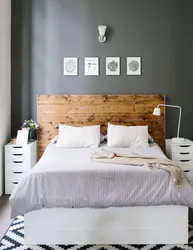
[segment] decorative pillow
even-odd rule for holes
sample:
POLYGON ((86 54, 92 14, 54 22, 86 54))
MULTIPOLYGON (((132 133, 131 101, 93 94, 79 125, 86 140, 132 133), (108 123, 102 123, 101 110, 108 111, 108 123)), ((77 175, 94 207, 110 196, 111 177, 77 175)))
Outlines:
POLYGON ((56 143, 58 139, 58 135, 55 136, 55 137, 51 139, 50 144, 55 144, 56 143))
POLYGON ((101 132, 100 134, 100 142, 104 142, 105 141, 105 137, 101 132))
POLYGON ((100 143, 100 125, 90 126, 81 127, 77 127, 62 125, 60 123, 59 128, 59 132, 58 139, 56 145, 56 147, 75 148, 94 147, 98 147, 100 143))
POLYGON ((109 123, 108 124, 108 147, 131 147, 135 148, 140 147, 149 147, 148 140, 148 126, 131 126, 113 125, 109 123))
POLYGON ((148 135, 148 142, 150 143, 154 143, 154 141, 153 137, 149 134, 148 135))

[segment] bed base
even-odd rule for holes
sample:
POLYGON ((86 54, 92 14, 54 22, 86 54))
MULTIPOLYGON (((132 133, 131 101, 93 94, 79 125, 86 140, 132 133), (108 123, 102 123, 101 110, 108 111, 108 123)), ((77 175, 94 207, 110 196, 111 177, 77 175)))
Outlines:
POLYGON ((57 208, 46 208, 28 213, 24 215, 25 231, 25 245, 44 244, 49 245, 66 244, 79 244, 83 245, 88 244, 184 244, 188 243, 188 207, 175 206, 162 206, 140 207, 127 207, 115 208, 95 209, 83 208, 79 209, 57 208))

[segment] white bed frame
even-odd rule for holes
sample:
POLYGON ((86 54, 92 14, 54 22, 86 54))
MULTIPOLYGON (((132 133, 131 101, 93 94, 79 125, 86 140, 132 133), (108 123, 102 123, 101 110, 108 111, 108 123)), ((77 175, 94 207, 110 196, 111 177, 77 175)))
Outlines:
MULTIPOLYGON (((102 209, 94 209, 84 208, 80 209, 54 208, 46 208, 28 213, 24 215, 25 225, 25 243, 29 245, 38 244, 45 244, 49 245, 62 244, 181 244, 188 243, 188 207, 174 206, 131 207, 110 208, 102 209)), ((119 105, 119 116, 122 125, 138 125, 144 123, 144 114, 146 114, 146 125, 148 125, 154 139, 158 142, 160 146, 164 146, 164 115, 158 117, 152 122, 151 110, 160 103, 164 103, 164 95, 107 95, 59 96, 50 95, 48 96, 38 96, 38 122, 41 128, 38 133, 39 155, 40 157, 49 141, 50 137, 58 134, 56 123, 59 123, 58 117, 61 117, 60 123, 78 126, 95 125, 97 121, 101 121, 100 124, 106 126, 108 122, 115 122, 117 119, 117 110, 113 110, 112 105, 119 105), (79 104, 79 112, 77 112, 77 101, 79 104), (133 108, 129 110, 130 104, 133 104, 133 108), (52 124, 48 121, 52 116, 52 124), (135 119, 129 119, 133 114, 135 119), (69 110, 73 111, 69 117, 69 110), (112 120, 114 115, 116 115, 116 119, 112 120), (48 111, 52 106, 51 113, 48 111), (96 101, 97 105, 92 105, 96 101), (159 133, 156 132, 159 127, 159 133)))
POLYGON ((184 244, 188 243, 188 208, 186 207, 174 205, 168 206, 134 207, 107 208, 103 209, 79 208, 70 209, 66 208, 46 208, 28 213, 24 215, 25 231, 25 245, 44 244, 48 245, 65 244, 127 244, 184 244))

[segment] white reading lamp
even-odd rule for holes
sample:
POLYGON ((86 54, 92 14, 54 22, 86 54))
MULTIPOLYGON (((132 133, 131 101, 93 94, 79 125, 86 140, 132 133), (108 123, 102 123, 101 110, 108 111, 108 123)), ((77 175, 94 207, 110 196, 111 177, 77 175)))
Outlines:
POLYGON ((175 143, 182 143, 184 142, 184 138, 179 137, 180 125, 181 120, 181 116, 182 110, 180 106, 172 105, 163 104, 159 104, 155 109, 154 107, 153 115, 157 116, 161 116, 161 113, 160 106, 176 108, 180 109, 179 110, 179 115, 178 126, 177 133, 177 137, 172 138, 172 142, 175 143))

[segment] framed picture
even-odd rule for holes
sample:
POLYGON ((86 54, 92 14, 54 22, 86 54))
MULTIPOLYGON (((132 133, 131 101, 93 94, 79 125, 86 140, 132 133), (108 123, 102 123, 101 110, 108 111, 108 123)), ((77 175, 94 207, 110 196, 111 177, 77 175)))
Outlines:
POLYGON ((84 71, 85 69, 85 75, 87 75, 94 76, 99 75, 99 58, 97 57, 86 57, 85 60, 84 71))
POLYGON ((106 57, 106 75, 120 75, 120 57, 106 57))
POLYGON ((28 139, 29 129, 23 128, 22 130, 18 130, 17 133, 16 144, 22 145, 26 145, 28 143, 28 139))
POLYGON ((127 57, 127 75, 141 75, 141 57, 127 57))
POLYGON ((64 58, 64 75, 67 76, 77 76, 78 74, 78 58, 64 58))

